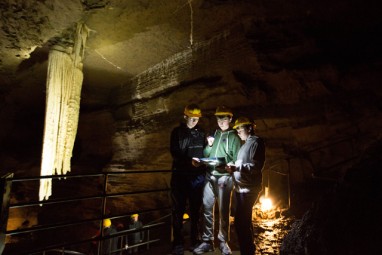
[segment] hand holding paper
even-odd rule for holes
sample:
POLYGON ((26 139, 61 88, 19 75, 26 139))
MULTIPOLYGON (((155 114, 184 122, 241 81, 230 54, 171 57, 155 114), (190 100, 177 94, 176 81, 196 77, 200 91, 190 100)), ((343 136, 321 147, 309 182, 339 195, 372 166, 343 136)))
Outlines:
POLYGON ((192 158, 192 165, 195 167, 200 167, 198 166, 202 165, 202 163, 199 158, 192 158))
POLYGON ((225 157, 212 157, 208 158, 200 158, 200 161, 205 164, 209 166, 213 166, 215 170, 219 171, 221 173, 226 173, 225 166, 226 166, 226 162, 225 157))
POLYGON ((212 146, 214 141, 214 137, 212 136, 208 136, 207 139, 208 145, 211 147, 212 146))
POLYGON ((229 163, 225 166, 225 170, 229 173, 232 174, 235 170, 236 172, 236 166, 234 164, 230 163, 229 163))

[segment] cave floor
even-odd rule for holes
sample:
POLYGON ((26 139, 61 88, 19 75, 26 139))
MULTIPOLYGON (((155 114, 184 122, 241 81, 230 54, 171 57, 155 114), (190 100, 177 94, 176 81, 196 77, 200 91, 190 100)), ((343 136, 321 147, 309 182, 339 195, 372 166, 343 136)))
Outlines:
MULTIPOLYGON (((254 239, 256 246, 256 255, 280 255, 280 248, 282 240, 289 230, 294 220, 294 216, 281 216, 278 218, 264 219, 254 218, 254 239)), ((240 254, 239 248, 234 226, 231 220, 230 237, 229 246, 231 247, 233 255, 240 254)), ((154 248, 147 251, 143 254, 164 254, 168 255, 171 254, 171 245, 167 244, 162 245, 154 248)), ((184 254, 189 255, 194 254, 188 250, 189 245, 187 236, 185 236, 185 250, 184 254)), ((208 252, 203 254, 212 255, 221 254, 217 244, 215 241, 215 252, 208 252)))

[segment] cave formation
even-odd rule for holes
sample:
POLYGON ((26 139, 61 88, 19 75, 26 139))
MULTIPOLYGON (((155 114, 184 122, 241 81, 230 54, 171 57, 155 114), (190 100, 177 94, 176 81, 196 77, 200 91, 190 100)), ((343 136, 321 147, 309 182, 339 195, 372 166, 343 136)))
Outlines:
MULTIPOLYGON (((15 177, 39 176, 40 170, 45 111, 46 81, 49 50, 58 45, 71 45, 73 32, 79 22, 85 24, 90 30, 85 50, 83 69, 84 74, 77 136, 73 152, 71 173, 76 174, 170 169, 169 136, 172 129, 182 120, 184 106, 192 102, 201 106, 204 116, 200 123, 208 132, 217 126, 213 113, 217 105, 226 104, 234 110, 234 120, 239 116, 247 116, 256 121, 258 135, 265 139, 267 150, 263 181, 267 184, 273 171, 288 174, 290 178, 290 213, 298 218, 281 247, 283 254, 375 254, 378 244, 376 237, 381 226, 380 218, 381 152, 382 101, 381 72, 381 4, 377 1, 321 1, 181 0, 147 0, 125 1, 112 0, 24 1, 9 0, 0 4, 2 27, 0 31, 0 169, 2 176, 12 171, 15 177)), ((7 227, 13 229, 34 226, 42 218, 37 211, 11 211, 7 227)), ((23 201, 36 194, 15 184, 12 201, 23 201)), ((115 189, 122 183, 139 186, 131 181, 114 177, 115 189)), ((139 178, 155 183, 148 174, 142 174, 139 178)), ((59 185, 53 189, 60 193, 69 193, 74 191, 61 190, 59 185)), ((277 177, 271 187, 277 190, 277 177)), ((131 210, 140 210, 136 202, 131 210)), ((87 186, 98 185, 96 179, 87 186)), ((88 188, 82 187, 80 192, 87 192, 88 188)))

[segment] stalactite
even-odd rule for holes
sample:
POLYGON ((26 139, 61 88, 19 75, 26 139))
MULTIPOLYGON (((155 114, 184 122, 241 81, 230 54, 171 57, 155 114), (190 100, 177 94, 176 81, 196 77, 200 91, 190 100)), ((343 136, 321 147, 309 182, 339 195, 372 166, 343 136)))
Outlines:
POLYGON ((190 45, 192 48, 193 44, 193 15, 192 0, 188 0, 188 1, 190 8, 190 45))
MULTIPOLYGON (((88 33, 87 27, 82 24, 78 24, 74 41, 74 47, 63 47, 57 46, 52 49, 49 54, 47 77, 46 108, 42 158, 41 171, 41 176, 53 175, 56 174, 61 175, 65 174, 71 170, 71 160, 74 143, 77 131, 80 103, 80 97, 83 79, 82 66, 82 61, 84 54, 84 49, 88 33)), ((52 178, 46 178, 40 180, 40 186, 39 195, 40 201, 49 198, 52 194, 52 178)))

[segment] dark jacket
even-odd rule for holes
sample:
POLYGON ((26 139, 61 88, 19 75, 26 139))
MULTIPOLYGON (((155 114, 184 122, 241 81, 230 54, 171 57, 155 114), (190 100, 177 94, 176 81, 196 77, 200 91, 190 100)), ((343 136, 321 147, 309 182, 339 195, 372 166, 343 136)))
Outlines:
MULTIPOLYGON (((117 254, 118 244, 118 237, 112 237, 114 238, 109 238, 104 240, 102 247, 102 254, 117 254)), ((110 227, 106 228, 104 228, 104 232, 103 234, 105 237, 111 235, 116 234, 117 232, 116 228, 112 225, 110 227)))
POLYGON ((174 128, 171 134, 170 149, 171 154, 173 158, 173 162, 172 167, 173 173, 192 175, 204 174, 205 168, 206 167, 202 166, 197 168, 192 165, 192 157, 203 158, 203 149, 206 144, 206 140, 204 131, 200 129, 198 125, 191 129, 187 127, 187 125, 182 123, 179 127, 174 128))
MULTIPOLYGON (((135 244, 142 242, 144 238, 144 232, 142 231, 137 231, 139 232, 135 232, 131 234, 130 235, 130 242, 128 243, 135 244)), ((143 223, 140 221, 134 221, 129 225, 129 229, 139 229, 143 227, 143 223)))

